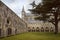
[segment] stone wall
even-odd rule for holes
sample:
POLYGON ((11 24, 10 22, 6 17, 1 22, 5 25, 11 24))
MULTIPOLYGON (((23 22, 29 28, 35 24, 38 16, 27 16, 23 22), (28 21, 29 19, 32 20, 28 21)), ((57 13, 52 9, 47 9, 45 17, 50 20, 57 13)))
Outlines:
POLYGON ((21 19, 19 18, 21 17, 19 17, 8 7, 2 2, 0 0, 0 37, 8 36, 17 34, 28 31, 26 30, 27 24, 21 19))
POLYGON ((28 31, 33 32, 54 32, 54 25, 50 24, 52 23, 47 22, 45 23, 29 23, 28 26, 28 31))

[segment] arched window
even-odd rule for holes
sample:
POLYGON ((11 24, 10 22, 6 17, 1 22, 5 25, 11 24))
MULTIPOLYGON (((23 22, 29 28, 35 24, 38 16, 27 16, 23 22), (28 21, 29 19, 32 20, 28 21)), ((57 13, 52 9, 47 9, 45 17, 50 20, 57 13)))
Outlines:
POLYGON ((35 28, 38 29, 39 29, 39 27, 35 28))
POLYGON ((44 32, 44 28, 42 26, 41 28, 41 32, 44 32))
POLYGON ((31 28, 34 29, 34 28, 35 27, 31 28))
POLYGON ((36 32, 39 32, 39 27, 37 27, 36 30, 36 32))
POLYGON ((31 28, 29 26, 28 28, 28 32, 31 32, 31 28))
POLYGON ((7 24, 11 24, 10 23, 11 20, 9 16, 7 19, 7 24))
POLYGON ((32 32, 35 32, 35 28, 33 26, 32 28, 32 32))
POLYGON ((8 35, 11 35, 12 34, 12 30, 13 29, 9 28, 7 30, 8 35))
POLYGON ((0 35, 1 37, 1 32, 2 30, 0 28, 0 35))
POLYGON ((27 28, 30 29, 30 27, 27 28))
POLYGON ((7 19, 7 24, 9 24, 9 19, 7 19))
POLYGON ((50 32, 53 32, 53 27, 51 27, 50 30, 50 32))
POLYGON ((45 29, 46 32, 49 32, 49 28, 47 26, 45 29))

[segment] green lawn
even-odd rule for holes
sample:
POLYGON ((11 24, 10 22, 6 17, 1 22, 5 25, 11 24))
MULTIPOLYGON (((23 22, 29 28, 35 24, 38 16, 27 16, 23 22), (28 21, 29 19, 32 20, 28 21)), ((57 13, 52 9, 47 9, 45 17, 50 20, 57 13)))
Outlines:
POLYGON ((35 32, 30 32, 28 33, 24 33, 17 35, 9 37, 1 38, 0 40, 60 40, 60 34, 56 34, 56 35, 52 33, 47 33, 35 32))

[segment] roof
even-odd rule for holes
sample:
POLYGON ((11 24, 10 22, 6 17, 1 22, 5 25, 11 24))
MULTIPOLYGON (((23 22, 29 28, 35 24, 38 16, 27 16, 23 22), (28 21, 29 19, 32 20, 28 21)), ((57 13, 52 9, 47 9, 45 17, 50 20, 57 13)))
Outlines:
POLYGON ((14 13, 15 13, 15 15, 19 16, 13 11, 13 10, 1 0, 0 1, 0 3, 2 3, 14 13))
POLYGON ((14 15, 15 15, 22 21, 26 24, 25 21, 24 21, 18 16, 17 15, 14 11, 9 8, 5 3, 0 0, 0 4, 3 4, 4 5, 14 13, 14 15))

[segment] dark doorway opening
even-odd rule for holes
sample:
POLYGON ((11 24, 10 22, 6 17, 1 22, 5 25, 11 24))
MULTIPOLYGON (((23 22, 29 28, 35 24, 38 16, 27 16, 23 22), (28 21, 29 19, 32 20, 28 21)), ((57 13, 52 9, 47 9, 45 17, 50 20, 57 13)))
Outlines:
POLYGON ((49 28, 47 26, 45 29, 46 32, 49 32, 49 28))
POLYGON ((53 27, 51 27, 50 30, 50 32, 53 32, 53 27))
POLYGON ((35 28, 33 26, 32 28, 32 32, 35 32, 35 28))
POLYGON ((28 28, 28 32, 31 32, 31 28, 29 26, 28 28))
POLYGON ((17 34, 17 29, 15 29, 15 34, 17 34))
POLYGON ((8 31, 8 35, 11 35, 12 34, 12 30, 13 29, 9 28, 6 30, 8 31))
POLYGON ((36 32, 39 32, 39 27, 37 27, 36 30, 36 32))
POLYGON ((0 28, 0 37, 2 33, 1 32, 2 30, 0 28))
POLYGON ((41 28, 41 32, 44 32, 44 28, 42 26, 41 28))

